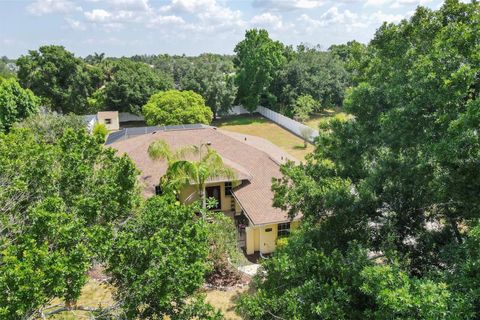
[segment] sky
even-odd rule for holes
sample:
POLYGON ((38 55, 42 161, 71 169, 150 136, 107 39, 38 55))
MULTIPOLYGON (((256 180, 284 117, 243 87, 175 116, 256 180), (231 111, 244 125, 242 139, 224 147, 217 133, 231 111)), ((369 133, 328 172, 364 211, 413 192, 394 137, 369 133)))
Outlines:
POLYGON ((137 54, 176 54, 197 55, 205 52, 232 54, 236 43, 242 40, 247 29, 254 28, 266 28, 272 38, 294 46, 301 44, 319 45, 326 50, 330 45, 355 40, 366 43, 372 38, 376 30, 384 21, 396 23, 412 15, 419 4, 437 10, 441 5, 443 0, 217 0, 14 0, 0 0, 0 55, 15 58, 43 45, 52 44, 62 45, 79 56, 103 52, 108 56, 129 56, 137 54))

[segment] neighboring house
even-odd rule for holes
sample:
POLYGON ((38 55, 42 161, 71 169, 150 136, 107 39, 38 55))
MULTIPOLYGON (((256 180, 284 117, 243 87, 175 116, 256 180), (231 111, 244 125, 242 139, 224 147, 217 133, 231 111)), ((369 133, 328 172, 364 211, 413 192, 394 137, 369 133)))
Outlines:
MULTIPOLYGON (((229 179, 216 179, 207 184, 206 192, 208 197, 216 198, 218 203, 216 210, 222 211, 234 219, 237 227, 240 246, 245 248, 247 254, 258 252, 265 254, 273 252, 276 246, 276 241, 279 236, 287 235, 291 229, 295 229, 298 225, 299 216, 292 220, 288 216, 286 212, 272 206, 273 194, 271 190, 272 178, 280 178, 281 174, 279 165, 287 159, 295 160, 266 140, 256 137, 219 130, 213 127, 198 125, 189 129, 179 126, 163 127, 154 132, 139 135, 109 144, 121 154, 127 153, 141 172, 141 182, 143 186, 143 193, 145 197, 152 196, 161 191, 158 185, 161 176, 165 175, 167 168, 167 161, 155 161, 150 158, 147 151, 149 146, 153 141, 162 140, 168 143, 173 150, 180 148, 186 145, 198 145, 207 143, 221 155, 225 164, 235 171, 236 179, 241 184, 234 187, 229 179)), ((194 186, 187 186, 180 192, 179 200, 185 203, 189 203, 198 199, 194 186)))
POLYGON ((104 124, 108 131, 116 131, 120 129, 120 125, 119 114, 117 111, 101 111, 96 114, 92 115, 87 115, 83 116, 86 122, 87 128, 91 133, 96 123, 104 124))
POLYGON ((120 126, 119 121, 119 115, 118 111, 102 111, 97 113, 97 119, 98 123, 103 124, 106 126, 107 130, 112 131, 114 131, 119 130, 120 126))

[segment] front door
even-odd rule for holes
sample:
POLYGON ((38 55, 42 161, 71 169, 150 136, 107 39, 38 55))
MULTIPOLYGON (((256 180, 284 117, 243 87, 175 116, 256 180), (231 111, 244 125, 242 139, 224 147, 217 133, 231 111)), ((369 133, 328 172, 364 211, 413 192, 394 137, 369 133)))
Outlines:
POLYGON ((217 202, 217 206, 210 209, 216 210, 220 210, 221 208, 221 190, 220 186, 213 186, 209 187, 206 187, 206 193, 207 199, 210 198, 215 198, 217 202))

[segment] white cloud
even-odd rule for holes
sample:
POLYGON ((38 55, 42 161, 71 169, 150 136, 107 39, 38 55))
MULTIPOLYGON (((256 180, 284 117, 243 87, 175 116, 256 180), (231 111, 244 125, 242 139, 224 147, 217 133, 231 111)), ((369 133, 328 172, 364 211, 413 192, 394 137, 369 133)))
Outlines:
POLYGON ((255 7, 265 8, 271 10, 280 10, 278 11, 297 9, 312 9, 320 7, 324 5, 328 1, 324 0, 254 0, 252 4, 255 7))
POLYGON ((371 15, 371 22, 373 23, 380 24, 384 22, 391 23, 397 23, 401 21, 401 20, 405 18, 406 17, 400 14, 387 14, 380 11, 378 11, 371 15))
POLYGON ((68 0, 36 0, 27 6, 27 11, 31 14, 40 16, 45 14, 58 13, 68 13, 72 12, 76 10, 81 11, 82 9, 81 7, 77 6, 72 2, 68 0))
POLYGON ((212 33, 217 32, 219 33, 236 31, 247 27, 246 23, 242 18, 242 13, 238 10, 233 10, 226 6, 221 4, 215 0, 172 0, 169 4, 164 6, 159 9, 160 13, 165 14, 172 14, 176 16, 180 16, 189 22, 183 26, 190 32, 194 32, 198 33, 205 32, 212 33))
POLYGON ((426 5, 433 1, 431 0, 394 0, 391 6, 393 8, 398 8, 406 6, 411 6, 426 5))
POLYGON ((264 13, 260 15, 258 15, 253 17, 250 22, 253 27, 257 27, 264 28, 275 31, 288 29, 293 27, 293 24, 285 24, 283 21, 281 16, 272 14, 270 13, 264 13))
POLYGON ((365 5, 366 6, 380 7, 381 6, 390 5, 391 8, 399 8, 407 6, 411 6, 426 5, 432 2, 434 0, 366 0, 365 5))
POLYGON ((319 19, 314 19, 306 14, 302 14, 298 20, 305 23, 307 26, 307 31, 312 32, 316 28, 325 27, 333 25, 340 25, 344 26, 348 29, 357 28, 362 28, 366 26, 364 19, 360 16, 358 14, 354 13, 347 9, 341 12, 337 7, 333 6, 321 15, 319 19))
POLYGON ((82 31, 86 30, 86 28, 85 24, 80 21, 74 19, 69 17, 66 17, 65 20, 70 28, 74 30, 82 31))
POLYGON ((161 26, 166 25, 170 26, 179 25, 185 25, 185 20, 182 18, 178 16, 173 15, 169 15, 165 16, 160 15, 153 18, 149 21, 149 27, 153 27, 161 25, 161 26))
POLYGON ((392 0, 368 0, 365 2, 365 6, 373 6, 377 7, 385 5, 391 3, 392 0))
POLYGON ((297 20, 305 26, 305 30, 310 34, 320 28, 335 26, 344 27, 349 32, 362 28, 377 27, 384 22, 393 23, 397 23, 411 14, 412 13, 407 13, 406 15, 385 13, 381 11, 377 11, 371 14, 358 14, 347 9, 343 11, 334 6, 326 11, 317 19, 303 13, 297 20))

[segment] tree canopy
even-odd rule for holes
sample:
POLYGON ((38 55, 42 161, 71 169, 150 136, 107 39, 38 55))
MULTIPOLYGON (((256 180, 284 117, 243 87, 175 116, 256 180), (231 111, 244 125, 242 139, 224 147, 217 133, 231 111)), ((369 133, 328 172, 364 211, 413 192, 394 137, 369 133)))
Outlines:
POLYGON ((85 129, 75 131, 67 128, 57 139, 49 141, 25 128, 15 128, 8 135, 0 134, 0 223, 2 231, 0 235, 0 290, 4 293, 0 297, 0 314, 2 318, 11 319, 39 316, 42 309, 54 297, 64 300, 67 306, 74 306, 87 279, 86 273, 94 260, 101 261, 108 251, 113 228, 127 218, 138 205, 137 172, 132 162, 126 157, 117 157, 113 150, 104 148, 101 141, 87 133, 85 129))
POLYGON ((318 47, 309 47, 305 45, 299 45, 296 50, 288 48, 285 54, 287 58, 287 62, 279 71, 271 85, 270 90, 277 98, 277 102, 268 107, 293 117, 295 102, 301 96, 310 95, 324 108, 342 106, 346 87, 348 86, 348 78, 349 74, 345 69, 345 64, 336 56, 330 52, 321 51, 318 47))
POLYGON ((368 47, 354 88, 349 91, 345 100, 346 110, 353 117, 346 119, 334 119, 325 125, 316 141, 316 149, 307 163, 297 166, 290 164, 281 167, 285 177, 274 182, 275 204, 294 214, 303 212, 304 230, 289 240, 287 246, 266 263, 266 280, 258 282, 259 291, 253 296, 244 298, 240 309, 250 318, 353 319, 474 319, 479 317, 479 291, 471 288, 479 285, 478 266, 479 248, 473 249, 478 240, 480 178, 478 168, 480 161, 480 140, 477 133, 480 121, 478 44, 480 33, 476 32, 480 15, 479 3, 465 4, 455 0, 448 0, 437 12, 420 6, 410 19, 397 24, 385 24, 379 28, 368 47))
POLYGON ((183 90, 190 90, 199 94, 205 99, 206 105, 211 108, 214 116, 227 114, 232 108, 236 95, 236 87, 234 81, 234 69, 232 61, 221 59, 218 55, 204 54, 195 59, 192 66, 191 65, 186 74, 181 80, 180 85, 183 90))
POLYGON ((101 97, 93 96, 97 99, 101 99, 100 109, 105 110, 116 110, 122 112, 128 112, 138 114, 141 112, 141 108, 154 93, 173 88, 172 80, 167 75, 159 73, 147 64, 140 62, 135 62, 124 58, 115 61, 106 63, 107 71, 110 79, 107 79, 104 87, 100 89, 98 93, 101 97))
POLYGON ((8 131, 14 123, 18 122, 28 117, 37 113, 39 109, 39 99, 28 89, 23 89, 14 78, 4 79, 0 78, 0 132, 8 131))
POLYGON ((116 299, 120 302, 124 316, 129 319, 139 318, 146 319, 169 317, 169 319, 191 319, 195 317, 202 319, 221 319, 220 315, 210 307, 195 301, 186 301, 204 282, 204 278, 209 266, 207 259, 209 250, 207 239, 207 227, 204 219, 196 219, 194 211, 191 207, 179 204, 173 195, 159 197, 154 197, 148 200, 139 215, 125 225, 113 244, 112 253, 109 258, 108 271, 113 277, 113 283, 117 288, 116 299))
POLYGON ((276 101, 276 97, 269 91, 269 87, 279 69, 286 61, 284 54, 284 47, 282 43, 270 39, 268 32, 263 29, 252 29, 245 32, 245 39, 238 43, 233 51, 237 54, 233 62, 237 68, 236 83, 238 87, 238 101, 250 111, 254 111, 261 102, 266 101, 271 105, 276 101))
POLYGON ((187 91, 169 90, 154 94, 142 108, 142 112, 148 125, 167 125, 190 124, 200 123, 209 125, 212 120, 213 114, 210 108, 207 107, 203 98, 198 94, 192 91, 187 91))
POLYGON ((16 62, 19 68, 18 73, 18 78, 21 85, 25 88, 31 89, 34 93, 42 99, 42 103, 46 105, 55 111, 65 114, 72 112, 78 114, 85 114, 89 113, 87 99, 96 89, 100 87, 102 80, 102 73, 100 69, 96 67, 87 65, 82 59, 76 57, 62 46, 49 45, 51 46, 41 46, 38 50, 31 50, 28 55, 20 57, 16 62))

